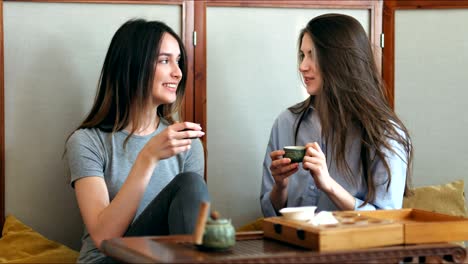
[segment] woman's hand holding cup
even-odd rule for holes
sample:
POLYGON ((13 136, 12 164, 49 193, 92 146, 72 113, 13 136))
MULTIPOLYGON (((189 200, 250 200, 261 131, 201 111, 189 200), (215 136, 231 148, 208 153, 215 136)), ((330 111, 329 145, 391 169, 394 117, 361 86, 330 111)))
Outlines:
POLYGON ((291 158, 284 158, 285 152, 284 150, 271 151, 270 155, 272 162, 270 166, 270 170, 276 185, 278 188, 283 189, 287 187, 289 175, 290 176, 298 171, 298 163, 291 163, 291 158))
POLYGON ((306 152, 303 161, 303 168, 309 171, 311 175, 314 179, 316 186, 327 193, 331 191, 332 187, 332 184, 334 180, 330 177, 328 169, 325 155, 317 142, 316 142, 306 144, 306 152))

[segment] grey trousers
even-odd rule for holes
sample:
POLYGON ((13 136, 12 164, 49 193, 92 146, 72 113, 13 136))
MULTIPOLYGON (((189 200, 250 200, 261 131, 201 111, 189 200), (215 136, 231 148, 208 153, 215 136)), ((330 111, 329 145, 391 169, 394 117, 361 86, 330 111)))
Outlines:
MULTIPOLYGON (((192 234, 195 228, 198 213, 201 201, 210 201, 207 187, 201 175, 191 172, 186 172, 177 175, 153 200, 130 226, 123 237, 134 236, 148 236, 180 234, 192 234)), ((110 257, 107 257, 98 263, 119 263, 110 257)))

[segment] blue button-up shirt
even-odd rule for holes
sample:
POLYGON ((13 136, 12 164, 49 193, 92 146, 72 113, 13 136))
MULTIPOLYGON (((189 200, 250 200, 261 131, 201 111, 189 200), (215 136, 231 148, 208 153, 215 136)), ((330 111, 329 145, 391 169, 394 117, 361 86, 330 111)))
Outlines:
MULTIPOLYGON (((305 145, 312 142, 318 142, 326 156, 327 164, 330 176, 348 191, 355 199, 355 210, 398 209, 402 207, 406 178, 407 158, 402 146, 394 141, 389 142, 397 153, 388 150, 384 150, 392 176, 390 185, 387 191, 388 174, 381 160, 377 156, 371 165, 371 175, 376 186, 375 199, 364 206, 360 207, 364 202, 367 191, 366 182, 360 168, 361 161, 360 156, 361 149, 359 133, 358 129, 350 129, 348 132, 346 160, 353 174, 352 181, 343 172, 339 171, 336 163, 331 155, 331 150, 322 139, 320 122, 317 112, 309 107, 297 135, 297 143, 294 139, 295 129, 297 125, 297 116, 287 109, 278 116, 273 125, 263 164, 263 175, 260 200, 264 217, 277 216, 270 199, 270 195, 274 182, 270 169, 271 162, 270 153, 275 150, 281 150, 284 146, 295 145, 305 145)), ((329 197, 323 192, 317 188, 310 172, 303 169, 300 164, 298 172, 290 176, 288 183, 287 207, 304 206, 317 206, 317 211, 330 211, 339 210, 329 197)))

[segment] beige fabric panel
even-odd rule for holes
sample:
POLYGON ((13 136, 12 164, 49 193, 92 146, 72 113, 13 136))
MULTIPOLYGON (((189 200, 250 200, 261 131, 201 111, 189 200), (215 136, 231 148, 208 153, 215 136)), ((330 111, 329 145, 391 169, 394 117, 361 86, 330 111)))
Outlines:
POLYGON ((5 88, 6 186, 6 213, 14 215, 47 237, 77 249, 80 244, 82 224, 72 188, 68 184, 62 157, 66 137, 79 123, 90 109, 96 90, 97 83, 104 58, 114 32, 128 19, 139 17, 164 21, 179 33, 181 32, 182 12, 181 6, 173 5, 84 4, 64 3, 41 3, 4 1, 5 88))
POLYGON ((468 9, 441 9, 439 10, 397 10, 395 14, 395 108, 406 124, 412 135, 415 149, 414 170, 414 182, 416 186, 439 184, 458 179, 465 179, 465 195, 468 191, 468 143, 467 139, 468 119, 466 113, 468 105, 468 33, 467 23, 468 19, 468 9))

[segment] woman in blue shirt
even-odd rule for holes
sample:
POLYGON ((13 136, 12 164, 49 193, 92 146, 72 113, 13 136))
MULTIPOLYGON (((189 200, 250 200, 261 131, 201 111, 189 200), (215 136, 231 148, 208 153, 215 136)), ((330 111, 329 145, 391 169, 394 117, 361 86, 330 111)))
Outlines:
POLYGON ((280 114, 273 125, 264 162, 261 195, 261 205, 264 216, 275 216, 281 208, 296 206, 316 205, 319 210, 368 210, 401 208, 404 194, 408 194, 413 151, 408 130, 390 107, 385 88, 374 60, 372 49, 365 31, 356 19, 342 14, 325 14, 312 19, 301 32, 299 38, 299 70, 310 98, 289 108, 280 114), (296 145, 306 146, 306 154, 302 163, 291 163, 290 158, 284 158, 283 146, 296 145))

